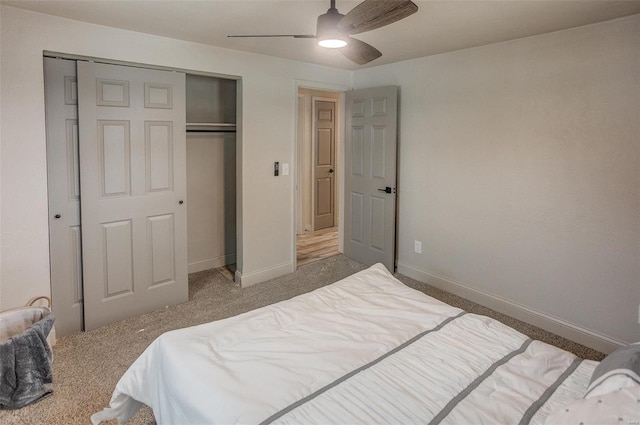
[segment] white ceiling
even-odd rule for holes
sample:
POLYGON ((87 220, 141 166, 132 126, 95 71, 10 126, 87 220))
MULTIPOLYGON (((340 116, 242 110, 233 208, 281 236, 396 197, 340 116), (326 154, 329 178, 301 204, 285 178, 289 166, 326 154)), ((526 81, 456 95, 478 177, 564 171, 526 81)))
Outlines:
MULTIPOLYGON (((316 17, 328 9, 330 0, 54 0, 0 0, 3 4, 76 20, 228 48, 348 69, 364 68, 347 60, 338 52, 318 47, 313 39, 242 39, 226 38, 230 34, 315 34, 316 17)), ((505 0, 501 1, 461 0, 434 1, 430 0, 412 0, 420 7, 416 14, 388 26, 355 36, 379 49, 384 56, 364 66, 373 66, 569 28, 640 13, 640 0, 607 0, 593 1, 571 0, 505 0)), ((337 7, 343 15, 353 8, 359 1, 337 0, 337 7)))

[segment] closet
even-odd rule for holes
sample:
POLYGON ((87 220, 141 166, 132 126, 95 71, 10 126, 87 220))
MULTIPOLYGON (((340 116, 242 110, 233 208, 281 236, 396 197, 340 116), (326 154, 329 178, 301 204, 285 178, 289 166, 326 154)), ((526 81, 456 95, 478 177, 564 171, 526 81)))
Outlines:
POLYGON ((236 95, 236 80, 189 74, 186 77, 186 96, 187 102, 186 119, 187 185, 188 209, 188 257, 190 273, 228 265, 233 266, 236 262, 236 95))
POLYGON ((183 72, 80 60, 45 57, 45 94, 52 301, 58 335, 97 328, 106 324, 188 300, 187 273, 234 263, 236 259, 235 160, 236 80, 193 74, 183 72))

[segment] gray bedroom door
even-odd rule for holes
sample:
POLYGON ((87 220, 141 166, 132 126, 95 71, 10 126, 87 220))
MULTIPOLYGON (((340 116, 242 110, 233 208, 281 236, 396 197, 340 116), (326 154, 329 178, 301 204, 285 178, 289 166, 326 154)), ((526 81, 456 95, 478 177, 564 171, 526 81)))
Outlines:
POLYGON ((185 73, 144 69, 80 61, 78 66, 80 165, 85 329, 90 330, 122 319, 188 300, 186 226, 185 73))
POLYGON ((346 99, 345 193, 345 222, 344 251, 347 256, 368 265, 381 262, 393 273, 395 266, 396 187, 397 104, 397 86, 364 89, 347 92, 346 99))
POLYGON ((49 223, 52 302, 52 309, 56 317, 56 335, 62 336, 83 330, 83 298, 81 244, 79 166, 78 157, 78 135, 76 61, 53 58, 45 58, 45 106, 46 116, 49 223))

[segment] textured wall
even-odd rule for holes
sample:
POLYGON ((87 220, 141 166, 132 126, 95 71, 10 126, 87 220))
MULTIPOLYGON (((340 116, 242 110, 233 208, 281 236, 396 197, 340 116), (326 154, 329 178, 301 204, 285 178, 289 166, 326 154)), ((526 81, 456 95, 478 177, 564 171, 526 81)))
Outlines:
POLYGON ((359 71, 354 74, 355 88, 393 84, 400 85, 399 227, 398 252, 400 271, 485 300, 492 297, 496 304, 535 314, 616 343, 639 340, 638 309, 640 295, 640 14, 628 18, 359 71), (422 254, 414 253, 414 240, 422 241, 422 254))

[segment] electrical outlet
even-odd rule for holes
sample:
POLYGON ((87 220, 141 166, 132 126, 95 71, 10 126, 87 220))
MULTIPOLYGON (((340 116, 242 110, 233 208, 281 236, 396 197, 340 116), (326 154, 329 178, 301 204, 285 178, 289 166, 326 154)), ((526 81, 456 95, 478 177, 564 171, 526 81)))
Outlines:
POLYGON ((414 249, 416 253, 422 253, 422 245, 421 241, 415 240, 414 243, 414 249))

